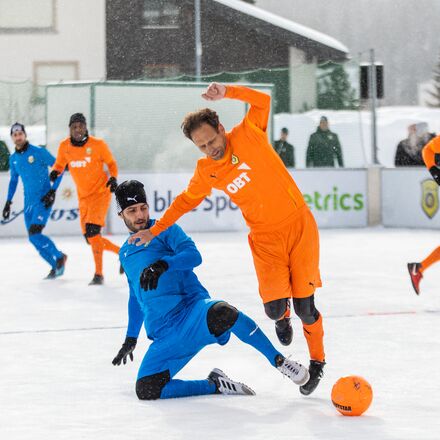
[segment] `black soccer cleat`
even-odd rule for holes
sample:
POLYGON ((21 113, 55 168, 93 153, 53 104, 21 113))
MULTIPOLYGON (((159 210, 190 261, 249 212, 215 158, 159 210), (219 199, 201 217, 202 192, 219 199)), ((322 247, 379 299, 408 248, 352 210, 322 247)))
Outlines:
POLYGON ((293 339, 293 329, 291 323, 291 319, 292 318, 288 317, 287 318, 283 318, 275 322, 275 328, 277 336, 281 344, 286 346, 290 345, 293 339))
POLYGON ((93 278, 89 284, 90 285, 103 285, 104 279, 105 278, 101 275, 95 274, 93 278))
POLYGON ((63 254, 62 255, 61 257, 57 259, 56 263, 55 268, 52 268, 49 273, 45 278, 46 279, 54 279, 64 274, 65 266, 65 264, 67 260, 67 255, 63 254))
POLYGON ((325 361, 321 362, 320 361, 310 360, 309 371, 310 379, 304 385, 300 386, 300 390, 301 394, 306 395, 310 395, 317 387, 324 373, 323 370, 325 365, 325 361))
POLYGON ((255 395, 255 392, 251 388, 246 385, 242 383, 231 380, 222 370, 215 368, 211 371, 208 377, 208 381, 214 384, 216 388, 216 394, 233 395, 255 395))

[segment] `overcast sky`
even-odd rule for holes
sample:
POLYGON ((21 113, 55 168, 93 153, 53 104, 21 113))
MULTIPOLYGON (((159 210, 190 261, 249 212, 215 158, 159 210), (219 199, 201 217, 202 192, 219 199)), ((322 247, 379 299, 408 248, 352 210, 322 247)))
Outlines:
MULTIPOLYGON (((255 5, 327 34, 337 39, 348 47, 352 57, 357 57, 359 52, 375 47, 378 61, 382 61, 385 66, 385 87, 386 99, 383 104, 417 104, 417 84, 429 80, 432 76, 432 71, 438 60, 440 53, 440 41, 438 30, 440 23, 440 0, 257 0, 255 5)), ((363 61, 367 61, 367 55, 364 55, 363 61)))

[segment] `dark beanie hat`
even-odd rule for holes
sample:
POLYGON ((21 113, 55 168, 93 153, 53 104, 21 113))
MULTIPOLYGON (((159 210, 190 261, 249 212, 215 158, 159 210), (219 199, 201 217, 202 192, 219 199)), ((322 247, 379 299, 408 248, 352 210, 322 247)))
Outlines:
POLYGON ((69 128, 73 123, 78 122, 86 124, 86 120, 85 116, 81 113, 74 113, 76 114, 72 114, 69 121, 69 128))
POLYGON ((15 122, 11 127, 10 131, 10 135, 17 131, 21 131, 25 133, 23 134, 26 134, 25 127, 24 125, 18 122, 15 122))
POLYGON ((129 180, 125 181, 118 186, 115 192, 116 199, 119 213, 128 207, 135 204, 142 203, 147 203, 147 199, 143 184, 136 180, 129 180))

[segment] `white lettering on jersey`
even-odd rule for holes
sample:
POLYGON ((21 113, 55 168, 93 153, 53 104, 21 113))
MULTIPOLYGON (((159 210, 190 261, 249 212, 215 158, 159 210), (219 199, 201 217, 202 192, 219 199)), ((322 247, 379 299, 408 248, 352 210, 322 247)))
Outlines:
POLYGON ((248 176, 246 172, 243 172, 230 183, 226 186, 226 188, 231 194, 235 194, 249 182, 251 181, 250 177, 248 176))
POLYGON ((89 164, 90 162, 90 160, 79 160, 77 161, 72 161, 69 163, 69 167, 75 168, 79 168, 86 167, 88 162, 89 164))

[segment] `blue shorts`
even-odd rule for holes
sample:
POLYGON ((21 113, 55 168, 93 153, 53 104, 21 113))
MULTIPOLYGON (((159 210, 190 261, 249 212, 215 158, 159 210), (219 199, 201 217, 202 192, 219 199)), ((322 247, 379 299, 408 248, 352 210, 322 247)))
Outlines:
POLYGON ((24 212, 24 218, 27 231, 32 224, 39 225, 46 225, 49 218, 51 212, 51 208, 45 208, 42 202, 39 201, 32 204, 25 205, 24 212))
POLYGON ((166 337, 153 341, 143 359, 138 374, 138 379, 147 376, 168 370, 171 378, 177 374, 197 353, 207 345, 216 343, 222 345, 226 344, 229 340, 230 336, 230 330, 217 337, 210 333, 207 324, 207 315, 208 311, 213 305, 222 300, 204 299, 196 302, 189 307, 182 311, 181 315, 176 319, 172 331, 167 333, 166 337))

